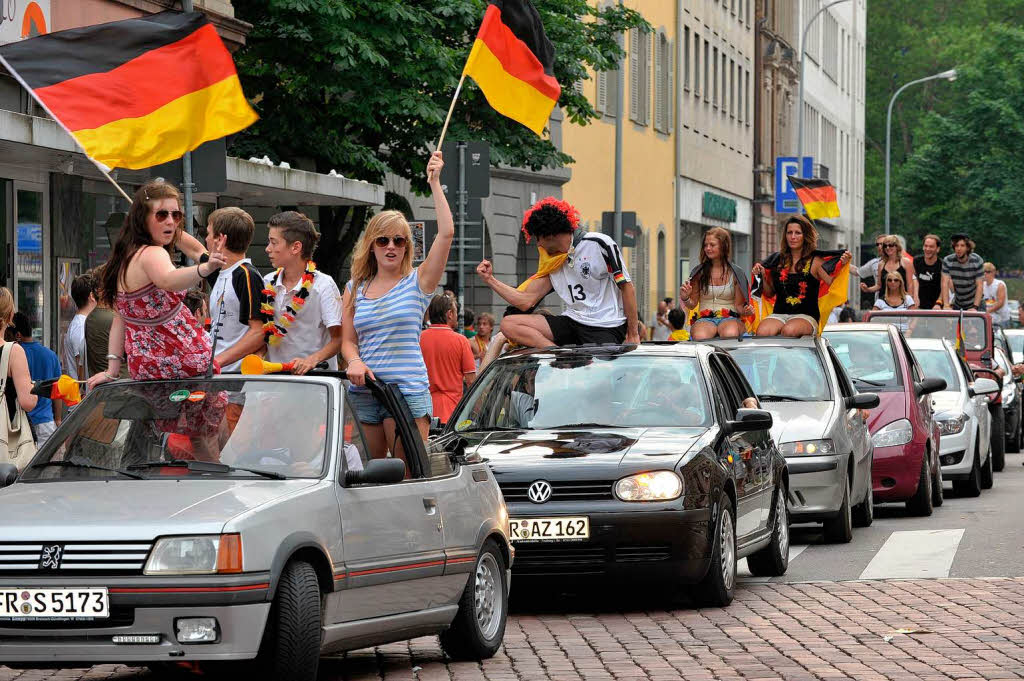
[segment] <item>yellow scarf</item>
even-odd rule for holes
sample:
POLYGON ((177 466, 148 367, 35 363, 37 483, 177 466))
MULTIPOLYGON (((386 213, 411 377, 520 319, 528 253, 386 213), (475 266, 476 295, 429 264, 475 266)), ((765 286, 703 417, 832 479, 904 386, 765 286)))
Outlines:
POLYGON ((517 290, 525 291, 532 280, 546 276, 557 270, 563 265, 569 254, 568 252, 554 255, 549 255, 542 247, 538 246, 537 248, 539 256, 538 269, 536 273, 517 286, 517 290))

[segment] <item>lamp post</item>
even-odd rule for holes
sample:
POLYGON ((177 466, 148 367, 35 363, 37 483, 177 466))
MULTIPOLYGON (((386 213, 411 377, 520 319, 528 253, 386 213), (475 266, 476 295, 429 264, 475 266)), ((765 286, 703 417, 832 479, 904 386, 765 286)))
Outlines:
POLYGON ((913 85, 936 79, 945 79, 953 82, 957 77, 957 69, 952 69, 934 75, 909 82, 900 87, 892 96, 888 105, 886 123, 885 168, 885 233, 890 234, 890 188, 891 122, 892 110, 896 98, 907 88, 913 85))
POLYGON ((804 67, 805 63, 804 55, 806 40, 806 36, 808 31, 818 17, 820 15, 832 6, 850 0, 833 0, 822 7, 814 14, 806 24, 801 35, 799 50, 800 67, 798 109, 798 142, 797 153, 798 163, 802 168, 803 126, 803 114, 805 71, 804 67))

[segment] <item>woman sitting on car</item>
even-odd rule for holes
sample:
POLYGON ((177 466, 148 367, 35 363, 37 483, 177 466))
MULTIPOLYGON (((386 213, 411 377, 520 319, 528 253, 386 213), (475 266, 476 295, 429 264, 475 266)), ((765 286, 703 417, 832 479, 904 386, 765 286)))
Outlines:
POLYGON ((745 329, 742 317, 753 315, 753 309, 749 303, 748 275, 730 261, 732 244, 730 232, 722 228, 714 226, 705 233, 698 267, 693 272, 690 278, 680 289, 680 304, 693 312, 690 318, 690 335, 693 340, 704 340, 716 337, 731 338, 739 337, 745 329))

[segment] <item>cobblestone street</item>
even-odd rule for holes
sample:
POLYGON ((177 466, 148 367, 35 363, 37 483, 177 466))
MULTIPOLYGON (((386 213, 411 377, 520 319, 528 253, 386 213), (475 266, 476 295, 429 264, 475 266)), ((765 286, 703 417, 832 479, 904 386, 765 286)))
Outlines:
MULTIPOLYGON (((446 663, 434 637, 359 651, 322 662, 321 678, 357 681, 418 679, 423 681, 487 679, 491 681, 640 679, 708 681, 785 679, 790 680, 892 680, 1003 679, 1024 677, 1024 578, 869 581, 750 585, 741 587, 731 608, 602 612, 569 605, 570 615, 521 612, 509 620, 503 651, 485 663, 446 663)), ((45 679, 148 678, 149 671, 104 665, 87 671, 0 670, 0 681, 45 679)))

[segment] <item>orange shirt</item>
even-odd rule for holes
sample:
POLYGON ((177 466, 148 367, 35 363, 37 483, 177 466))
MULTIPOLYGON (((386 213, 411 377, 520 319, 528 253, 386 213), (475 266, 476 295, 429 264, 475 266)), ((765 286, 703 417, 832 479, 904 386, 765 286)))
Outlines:
POLYGON ((476 372, 474 359, 468 339, 444 324, 433 324, 421 333, 420 344, 429 379, 429 388, 432 400, 433 415, 439 417, 442 423, 447 422, 463 393, 464 374, 476 372))

